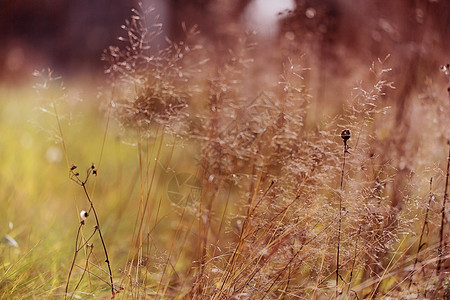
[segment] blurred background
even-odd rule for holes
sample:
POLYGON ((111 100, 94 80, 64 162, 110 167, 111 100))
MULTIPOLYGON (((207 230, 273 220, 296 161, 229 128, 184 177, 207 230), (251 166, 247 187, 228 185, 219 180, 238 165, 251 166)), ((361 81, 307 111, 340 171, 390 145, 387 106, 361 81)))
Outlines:
MULTIPOLYGON (((183 37, 181 23, 185 22, 188 27, 197 24, 202 35, 210 44, 225 48, 232 47, 233 37, 249 29, 256 30, 261 43, 266 50, 268 45, 275 48, 282 46, 289 50, 288 55, 307 55, 308 59, 320 64, 322 82, 330 74, 341 74, 351 71, 355 59, 367 65, 374 59, 391 54, 398 65, 413 64, 412 68, 445 64, 448 58, 450 23, 450 1, 438 0, 401 1, 303 0, 211 0, 145 0, 143 6, 154 5, 164 26, 164 34, 174 41, 183 37)), ((10 82, 26 82, 34 69, 51 68, 66 76, 75 76, 79 74, 97 74, 104 69, 100 57, 104 49, 117 43, 117 36, 124 34, 120 27, 130 15, 130 10, 139 4, 133 0, 119 0, 112 3, 107 0, 81 0, 77 1, 63 0, 26 0, 4 1, 0 1, 0 71, 0 80, 10 82)))

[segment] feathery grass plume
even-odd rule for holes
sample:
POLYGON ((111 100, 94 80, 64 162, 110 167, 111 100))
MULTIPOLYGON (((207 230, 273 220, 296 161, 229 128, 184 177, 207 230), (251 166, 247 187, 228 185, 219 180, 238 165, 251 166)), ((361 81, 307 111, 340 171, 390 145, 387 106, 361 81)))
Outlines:
MULTIPOLYGON (((55 76, 53 70, 47 69, 48 70, 34 71, 33 74, 39 81, 34 86, 35 91, 37 92, 40 111, 51 115, 55 118, 57 126, 53 131, 49 133, 50 138, 54 139, 61 144, 68 169, 70 167, 68 154, 62 126, 63 120, 70 118, 70 114, 60 113, 61 106, 67 99, 67 92, 61 77, 55 76)), ((48 129, 44 129, 41 124, 39 127, 43 130, 48 132, 48 129)))
MULTIPOLYGON (((121 284, 140 295, 145 294, 150 281, 155 279, 153 275, 160 278, 155 293, 164 295, 173 272, 170 262, 178 248, 175 240, 165 259, 155 254, 159 251, 155 246, 152 232, 161 220, 159 216, 162 198, 158 201, 154 199, 160 176, 160 166, 164 154, 163 145, 172 143, 171 153, 167 159, 167 171, 176 144, 180 144, 189 137, 190 109, 189 105, 194 94, 198 92, 197 84, 193 81, 193 76, 198 74, 200 66, 205 63, 189 58, 202 47, 192 43, 192 39, 197 33, 196 28, 186 29, 186 40, 178 43, 165 39, 165 46, 160 47, 157 43, 162 34, 162 26, 159 22, 159 17, 154 15, 154 7, 146 8, 141 4, 139 9, 133 10, 132 16, 122 27, 126 33, 119 38, 120 46, 111 46, 104 54, 103 59, 108 64, 106 72, 109 76, 114 98, 111 103, 113 113, 125 130, 125 133, 137 147, 139 158, 140 196, 134 230, 128 256, 129 263, 125 266, 121 284), (157 268, 161 272, 154 274, 149 270, 157 268)), ((181 229, 184 223, 185 206, 176 230, 177 234, 186 234, 181 229)))
POLYGON ((197 33, 195 27, 186 30, 186 41, 175 43, 166 38, 166 45, 162 48, 157 44, 157 40, 161 38, 162 32, 162 25, 159 21, 159 16, 154 14, 154 7, 145 8, 141 4, 139 9, 133 9, 131 18, 122 27, 125 32, 123 36, 119 37, 120 46, 111 46, 103 53, 103 60, 108 64, 105 73, 109 75, 115 94, 112 103, 117 117, 125 127, 138 128, 150 134, 152 130, 160 126, 165 130, 182 135, 188 115, 189 102, 196 87, 191 80, 194 74, 198 73, 198 64, 186 58, 193 52, 197 51, 200 47, 189 42, 197 33), (186 63, 194 64, 190 66, 186 63))
MULTIPOLYGON (((272 97, 265 93, 262 107, 271 107, 278 113, 266 114, 262 111, 248 122, 248 116, 241 114, 244 124, 258 124, 258 116, 268 117, 262 124, 277 124, 274 128, 267 127, 259 133, 255 130, 250 144, 245 144, 245 151, 256 145, 251 162, 254 166, 243 198, 234 201, 245 204, 236 240, 225 266, 215 265, 214 269, 221 271, 209 275, 208 279, 219 273, 217 285, 221 287, 214 293, 215 297, 249 294, 263 296, 273 295, 276 291, 293 292, 298 284, 298 277, 301 272, 311 272, 315 257, 309 251, 322 244, 327 232, 335 223, 336 217, 332 214, 319 214, 328 209, 320 198, 328 188, 320 185, 330 180, 330 171, 339 168, 338 158, 330 144, 327 129, 316 132, 305 132, 302 121, 305 115, 305 109, 293 98, 280 97, 277 93, 272 97), (301 110, 299 114, 292 113, 293 109, 284 109, 288 107, 296 107, 301 110), (258 143, 260 139, 264 142, 266 137, 268 142, 258 143), (244 257, 239 253, 248 253, 244 257), (252 290, 248 290, 249 282, 252 290), (299 269, 302 264, 306 267, 299 269), (262 189, 264 185, 269 188, 262 189), (271 147, 275 141, 275 147, 271 147)), ((219 156, 231 153, 223 150, 232 145, 241 145, 231 143, 237 140, 232 130, 221 138, 234 137, 229 143, 217 144, 222 151, 219 156)), ((283 90, 288 95, 302 90, 294 85, 286 85, 283 90)), ((201 289, 192 292, 191 296, 205 296, 208 291, 201 289)), ((225 117, 223 108, 227 102, 221 101, 222 108, 216 116, 225 117)), ((261 99, 256 99, 248 108, 254 108, 261 99)), ((238 138, 242 137, 242 130, 238 130, 238 138)), ((232 160, 227 163, 231 166, 236 166, 232 160)), ((226 166, 227 159, 219 162, 226 166)), ((330 128, 330 121, 325 128, 330 128)), ((347 146, 344 151, 349 151, 347 146)))
MULTIPOLYGON (((340 200, 340 215, 349 221, 337 225, 338 231, 339 259, 337 256, 336 281, 335 286, 338 286, 339 279, 348 283, 355 267, 364 267, 364 261, 360 257, 350 253, 352 236, 356 235, 364 240, 362 248, 359 252, 363 253, 369 249, 374 249, 374 241, 367 240, 367 233, 373 231, 370 224, 379 224, 379 218, 367 223, 369 215, 374 217, 382 212, 369 212, 382 207, 383 199, 387 200, 388 196, 383 194, 384 186, 388 180, 379 176, 386 173, 382 171, 390 168, 386 162, 380 162, 379 171, 373 170, 373 162, 378 156, 378 149, 373 147, 377 142, 376 131, 377 125, 386 120, 386 114, 389 108, 382 100, 388 90, 393 87, 393 83, 384 78, 391 69, 381 66, 386 62, 379 59, 378 64, 372 64, 371 71, 375 76, 373 84, 361 82, 352 99, 344 108, 344 113, 338 122, 338 127, 342 127, 341 137, 344 142, 344 155, 350 153, 352 154, 344 159, 350 164, 348 169, 340 168, 340 190, 336 191, 340 200), (346 257, 354 257, 352 266, 346 264, 352 260, 346 259, 346 263, 341 265, 340 260, 341 253, 346 257), (350 131, 352 138, 351 145, 347 143, 350 131)), ((386 241, 394 236, 389 234, 382 241, 377 238, 377 244, 386 245, 386 241)), ((335 297, 340 294, 337 290, 335 297)), ((383 235, 388 233, 384 231, 383 235)))
MULTIPOLYGON (((215 222, 212 219, 214 206, 218 205, 217 200, 229 188, 227 183, 241 176, 240 172, 246 174, 250 172, 252 165, 245 164, 244 161, 254 155, 256 146, 254 142, 259 133, 253 131, 257 126, 250 128, 244 124, 252 120, 249 112, 244 108, 248 100, 243 97, 244 78, 251 60, 247 58, 253 47, 250 37, 247 36, 237 42, 237 47, 227 55, 218 58, 217 66, 212 66, 213 74, 207 84, 207 110, 196 115, 199 121, 203 125, 196 130, 193 137, 201 142, 201 156, 199 160, 201 168, 201 181, 202 189, 197 213, 200 217, 198 227, 198 255, 199 271, 196 276, 196 280, 190 293, 196 295, 203 295, 209 287, 204 285, 205 271, 210 273, 211 267, 205 265, 209 258, 215 256, 215 247, 208 251, 208 243, 217 243, 217 241, 209 242, 212 227, 215 222)), ((219 221, 219 227, 223 227, 223 221, 219 221)), ((223 217, 227 213, 224 207, 223 217)))

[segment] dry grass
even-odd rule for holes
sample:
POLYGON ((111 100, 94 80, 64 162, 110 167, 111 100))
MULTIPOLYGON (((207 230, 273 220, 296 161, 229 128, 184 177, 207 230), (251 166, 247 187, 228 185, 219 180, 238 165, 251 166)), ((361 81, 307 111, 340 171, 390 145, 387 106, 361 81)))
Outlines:
MULTIPOLYGON (((413 68, 404 76, 399 76, 389 55, 357 70, 358 80, 347 92, 347 100, 329 99, 321 104, 336 112, 330 116, 320 114, 321 108, 315 104, 312 76, 314 65, 304 66, 311 60, 293 55, 284 42, 273 48, 274 53, 268 69, 279 74, 264 77, 258 73, 266 58, 250 33, 238 35, 229 51, 214 56, 211 45, 201 45, 202 38, 195 28, 185 29, 186 39, 181 42, 168 41, 164 49, 152 44, 163 31, 150 10, 135 11, 124 27, 123 45, 108 48, 103 58, 107 63, 108 84, 102 90, 107 121, 98 167, 90 168, 84 181, 71 168, 71 176, 83 189, 95 218, 94 234, 86 233, 82 219, 76 237, 76 249, 66 289, 72 298, 84 291, 103 295, 112 289, 112 296, 127 299, 353 299, 404 298, 443 299, 449 296, 448 209, 448 132, 449 99, 447 66, 419 76, 413 68), (102 160, 106 136, 115 132, 136 150, 135 173, 120 179, 113 188, 126 194, 114 208, 95 204, 95 182, 88 193, 87 179, 94 170, 102 177, 102 160), (118 128, 110 124, 110 118, 117 120, 118 128), (99 219, 108 225, 100 231, 99 219), (97 231, 101 240, 93 241, 97 231), (75 265, 81 271, 72 274, 75 265), (101 242, 103 248, 91 246, 101 242)), ((71 162, 55 102, 51 101, 59 128, 57 133, 67 158, 67 168, 71 162)), ((337 81, 353 80, 352 76, 337 81)))

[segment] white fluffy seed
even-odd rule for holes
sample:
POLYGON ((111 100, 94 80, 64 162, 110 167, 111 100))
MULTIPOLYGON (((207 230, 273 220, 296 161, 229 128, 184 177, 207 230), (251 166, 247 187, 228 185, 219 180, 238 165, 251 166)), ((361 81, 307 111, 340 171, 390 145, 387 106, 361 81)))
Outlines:
POLYGON ((82 220, 86 220, 86 219, 89 215, 89 213, 83 210, 80 212, 80 217, 82 220))

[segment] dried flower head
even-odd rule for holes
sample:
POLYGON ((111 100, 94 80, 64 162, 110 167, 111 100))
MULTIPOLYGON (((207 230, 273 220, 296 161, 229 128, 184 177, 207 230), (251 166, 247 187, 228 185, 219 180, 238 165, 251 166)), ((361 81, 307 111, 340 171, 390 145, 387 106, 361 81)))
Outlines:
POLYGON ((345 143, 349 138, 350 140, 351 134, 351 133, 349 129, 346 129, 342 131, 341 136, 345 143))

